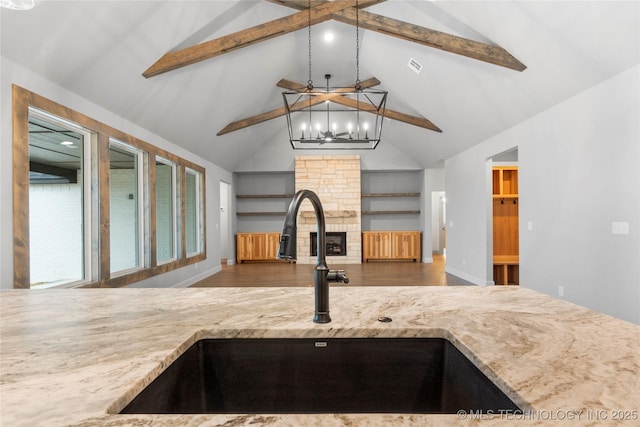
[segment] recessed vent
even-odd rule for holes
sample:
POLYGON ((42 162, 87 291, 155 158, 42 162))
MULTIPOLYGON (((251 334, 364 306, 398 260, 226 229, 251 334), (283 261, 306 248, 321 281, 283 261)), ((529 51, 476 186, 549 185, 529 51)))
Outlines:
POLYGON ((423 67, 422 65, 413 58, 410 58, 408 63, 407 66, 417 74, 419 74, 421 71, 423 67))

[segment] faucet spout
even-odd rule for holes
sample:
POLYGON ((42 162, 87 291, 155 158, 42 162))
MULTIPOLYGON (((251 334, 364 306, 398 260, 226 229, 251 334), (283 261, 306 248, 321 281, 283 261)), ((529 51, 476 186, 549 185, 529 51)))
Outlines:
POLYGON ((277 257, 278 259, 295 260, 297 256, 296 239, 297 241, 297 214, 300 206, 303 200, 308 199, 313 205, 316 217, 317 227, 317 263, 314 270, 315 310, 313 321, 316 323, 327 323, 332 322, 329 313, 329 290, 328 279, 329 269, 326 263, 326 243, 325 222, 324 213, 321 202, 317 194, 310 190, 303 189, 297 192, 290 203, 286 214, 277 257))

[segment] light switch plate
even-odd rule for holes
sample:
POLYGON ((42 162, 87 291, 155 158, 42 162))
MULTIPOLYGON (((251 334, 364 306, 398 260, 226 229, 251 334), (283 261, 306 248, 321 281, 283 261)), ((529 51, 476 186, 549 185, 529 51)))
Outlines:
POLYGON ((627 222, 612 222, 611 229, 612 234, 623 235, 628 235, 629 233, 629 223, 627 222))

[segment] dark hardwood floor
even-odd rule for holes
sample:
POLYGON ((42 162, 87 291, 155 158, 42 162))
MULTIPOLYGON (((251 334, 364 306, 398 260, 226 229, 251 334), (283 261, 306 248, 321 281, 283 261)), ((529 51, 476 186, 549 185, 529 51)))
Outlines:
MULTIPOLYGON (((335 286, 433 286, 471 285, 471 283, 445 272, 445 262, 444 257, 434 255, 434 263, 420 263, 399 261, 389 262, 369 262, 365 264, 329 264, 329 268, 333 270, 345 270, 349 280, 349 284, 331 284, 335 286)), ((221 272, 206 278, 190 287, 278 287, 313 286, 313 271, 314 265, 301 265, 283 262, 257 263, 238 264, 229 266, 224 264, 221 272)))

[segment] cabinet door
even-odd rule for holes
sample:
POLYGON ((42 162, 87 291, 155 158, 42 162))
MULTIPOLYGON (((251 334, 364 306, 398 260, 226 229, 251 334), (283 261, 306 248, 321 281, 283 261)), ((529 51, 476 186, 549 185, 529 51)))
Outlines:
POLYGON ((417 261, 421 260, 421 233, 417 232, 405 233, 405 253, 407 258, 417 261))
POLYGON ((392 259, 392 232, 362 232, 363 250, 363 259, 365 263, 370 259, 392 259))
POLYGON ((280 233, 266 233, 266 240, 265 259, 271 260, 275 260, 278 252, 280 239, 280 233))
POLYGON ((379 234, 377 233, 363 232, 362 235, 363 250, 362 248, 363 256, 363 261, 366 262, 370 259, 374 259, 378 257, 378 252, 377 247, 378 248, 377 242, 379 234))
POLYGON ((406 253, 406 235, 403 233, 393 233, 392 240, 392 252, 391 254, 394 259, 401 259, 406 258, 405 251, 406 253))
POLYGON ((379 249, 378 258, 381 259, 391 259, 393 256, 393 250, 392 252, 393 245, 392 232, 379 232, 378 245, 379 249))
POLYGON ((420 259, 420 233, 412 232, 397 232, 393 233, 392 256, 396 259, 412 259, 416 261, 420 259))
POLYGON ((241 263, 245 260, 252 260, 252 239, 250 234, 242 234, 237 234, 236 245, 236 249, 237 253, 236 257, 238 262, 241 263))
POLYGON ((267 246, 266 241, 267 241, 265 233, 255 233, 251 235, 252 242, 251 243, 252 256, 251 260, 263 260, 267 259, 267 246))

